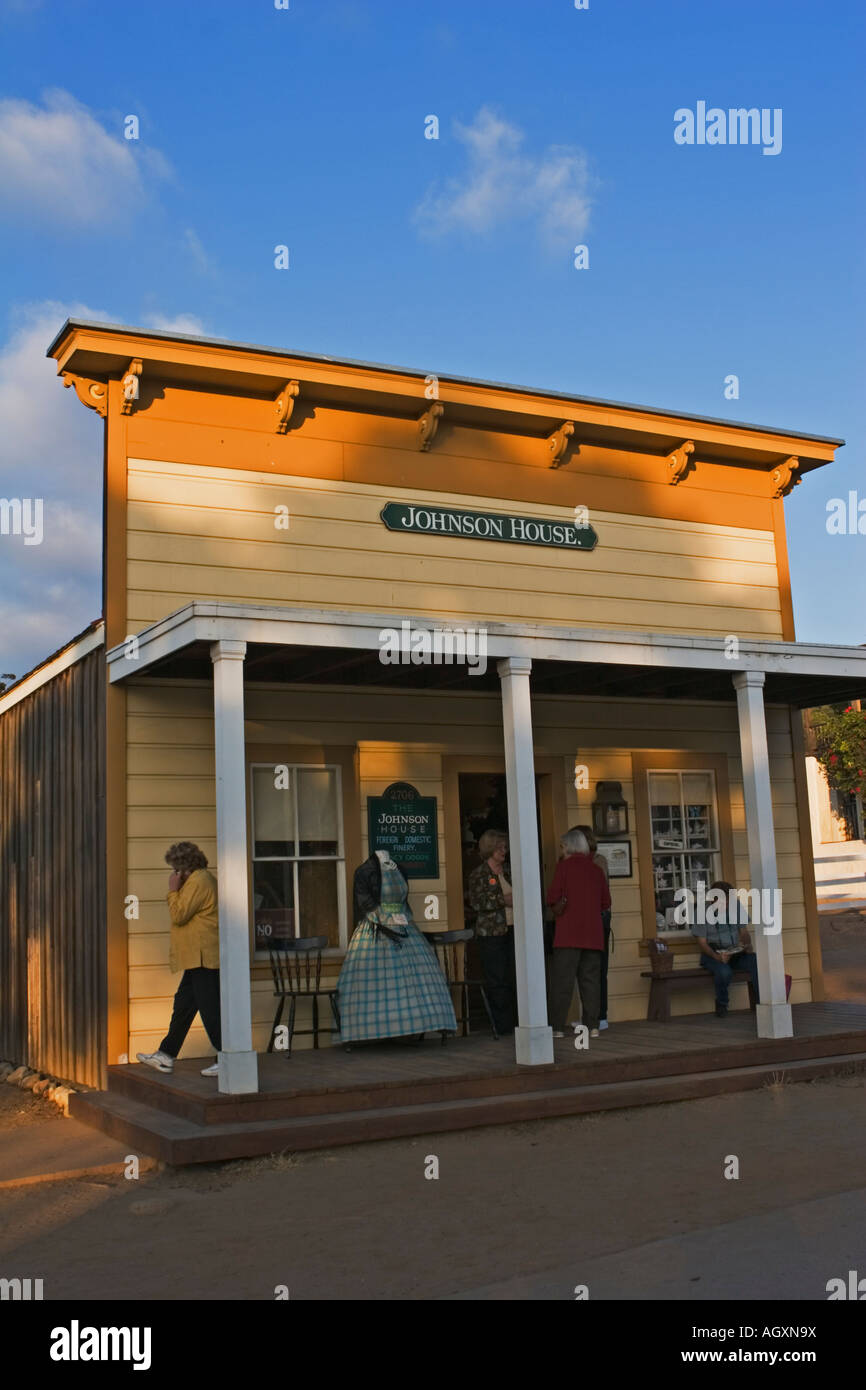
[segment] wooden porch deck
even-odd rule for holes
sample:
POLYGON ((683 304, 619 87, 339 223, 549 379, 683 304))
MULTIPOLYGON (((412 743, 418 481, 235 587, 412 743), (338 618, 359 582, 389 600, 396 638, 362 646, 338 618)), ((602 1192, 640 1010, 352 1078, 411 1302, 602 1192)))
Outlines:
POLYGON ((669 1024, 635 1021, 613 1025, 584 1051, 575 1050, 571 1037, 555 1042, 555 1061, 546 1066, 526 1067, 515 1064, 512 1038, 496 1040, 482 1033, 442 1045, 437 1035, 419 1046, 403 1039, 359 1046, 347 1053, 341 1047, 259 1057, 260 1091, 255 1095, 229 1096, 218 1093, 215 1080, 200 1076, 201 1060, 181 1061, 170 1076, 136 1065, 110 1068, 107 1091, 78 1093, 71 1098, 71 1114, 137 1149, 175 1165, 320 1147, 670 1101, 755 1088, 782 1073, 789 1080, 807 1080, 845 1068, 866 1066, 866 1003, 838 1002, 793 1005, 794 1038, 756 1039, 754 1014, 745 1009, 718 1020, 712 1013, 676 1018, 669 1024))

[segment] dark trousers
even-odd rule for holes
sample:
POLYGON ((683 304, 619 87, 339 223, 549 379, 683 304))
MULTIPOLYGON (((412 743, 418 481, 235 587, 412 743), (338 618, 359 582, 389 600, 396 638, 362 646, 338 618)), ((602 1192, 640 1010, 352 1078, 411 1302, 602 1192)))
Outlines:
POLYGON ((611 910, 606 910, 601 913, 604 931, 604 950, 602 954, 600 992, 600 1019, 607 1020, 608 1014, 608 973, 611 933, 611 910))
POLYGON ((756 955, 752 952, 742 952, 729 963, 723 963, 702 953, 700 957, 700 965, 714 976, 716 1003, 727 1007, 729 999, 729 987, 734 972, 738 970, 748 971, 754 990, 756 1002, 759 1002, 757 960, 756 955))
POLYGON ((219 1053, 221 1046, 220 999, 219 969, 198 967, 184 971, 174 998, 173 1010, 168 1033, 161 1043, 159 1050, 174 1058, 178 1056, 184 1042, 197 1013, 200 1014, 213 1049, 219 1053))
POLYGON ((497 1032, 504 1033, 516 1026, 516 996, 513 928, 509 928, 505 935, 477 937, 480 961, 487 995, 497 1032))
POLYGON ((603 951, 595 949, 558 947, 553 950, 550 1015, 552 1029, 564 1032, 576 977, 582 1006, 582 1022, 590 1029, 597 1029, 600 1019, 601 978, 603 951))

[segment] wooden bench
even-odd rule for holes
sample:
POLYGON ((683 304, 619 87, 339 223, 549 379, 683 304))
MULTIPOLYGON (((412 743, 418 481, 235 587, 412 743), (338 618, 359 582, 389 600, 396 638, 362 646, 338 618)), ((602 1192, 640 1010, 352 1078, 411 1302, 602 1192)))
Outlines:
MULTIPOLYGON (((661 953, 653 949, 655 943, 650 943, 650 953, 653 970, 641 972, 641 977, 651 979, 647 1013, 647 1021, 669 1022, 671 1018, 671 991, 679 986, 692 987, 703 982, 714 986, 714 976, 702 967, 683 969, 659 969, 658 962, 661 953)), ((748 971, 733 969, 731 984, 745 981, 748 985, 750 1010, 756 1010, 756 1001, 751 977, 748 971)))

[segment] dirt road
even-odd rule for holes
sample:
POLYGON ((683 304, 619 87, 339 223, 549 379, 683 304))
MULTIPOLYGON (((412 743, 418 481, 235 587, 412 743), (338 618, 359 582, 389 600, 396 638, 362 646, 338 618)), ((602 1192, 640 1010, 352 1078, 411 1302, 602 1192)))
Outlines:
POLYGON ((109 1177, 0 1192, 0 1274, 44 1278, 46 1299, 273 1299, 276 1286, 286 1285, 292 1300, 572 1297, 574 1284, 596 1281, 597 1297, 713 1298, 743 1287, 743 1297, 822 1297, 827 1279, 863 1263, 862 1238, 839 1213, 865 1209, 866 1076, 853 1075, 809 1084, 776 1086, 733 1096, 254 1161, 154 1173, 134 1181, 109 1177), (839 1203, 834 1220, 820 1220, 814 1203, 839 1203), (732 1155, 739 1160, 739 1179, 723 1177, 732 1155), (439 1178, 425 1178, 433 1155, 438 1159, 439 1178))

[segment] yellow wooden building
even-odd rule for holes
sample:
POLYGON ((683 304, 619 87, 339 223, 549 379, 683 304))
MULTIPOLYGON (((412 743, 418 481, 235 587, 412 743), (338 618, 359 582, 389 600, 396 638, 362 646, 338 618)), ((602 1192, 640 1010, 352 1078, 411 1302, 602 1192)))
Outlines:
MULTIPOLYGON (((328 970, 336 975, 351 930, 352 872, 369 853, 368 804, 397 782, 434 801, 435 873, 410 881, 414 918, 428 930, 461 928, 473 825, 500 796, 511 840, 520 1021, 514 1045, 518 1063, 545 1064, 554 1056, 545 1003, 542 896, 567 827, 592 820, 600 783, 620 785, 627 826, 608 835, 616 947, 610 966, 610 1024, 646 1017, 648 941, 663 936, 682 965, 697 963, 693 938, 668 913, 672 887, 717 879, 782 893, 783 931, 758 934, 760 1037, 791 1033, 791 1004, 823 998, 800 708, 866 692, 864 650, 795 642, 782 500, 793 485, 832 461, 840 440, 462 378, 108 325, 67 321, 49 348, 64 383, 105 420, 105 630, 95 630, 0 699, 0 721, 85 659, 104 670, 104 811, 104 922, 85 924, 104 948, 104 1034, 81 1079, 99 1083, 107 1066, 154 1048, 165 1030, 176 981, 169 972, 165 848, 192 839, 205 850, 219 877, 224 1044, 220 1091, 253 1092, 274 1013, 266 929, 285 908, 296 934, 329 936, 328 970), (387 630, 464 638, 476 660, 384 661, 387 630), (274 768, 282 768, 296 808, 290 831, 273 794, 274 768)), ((680 1013, 712 1011, 712 991, 698 984, 675 998, 680 1013)), ((204 1031, 192 1031, 185 1056, 208 1053, 204 1031)))

